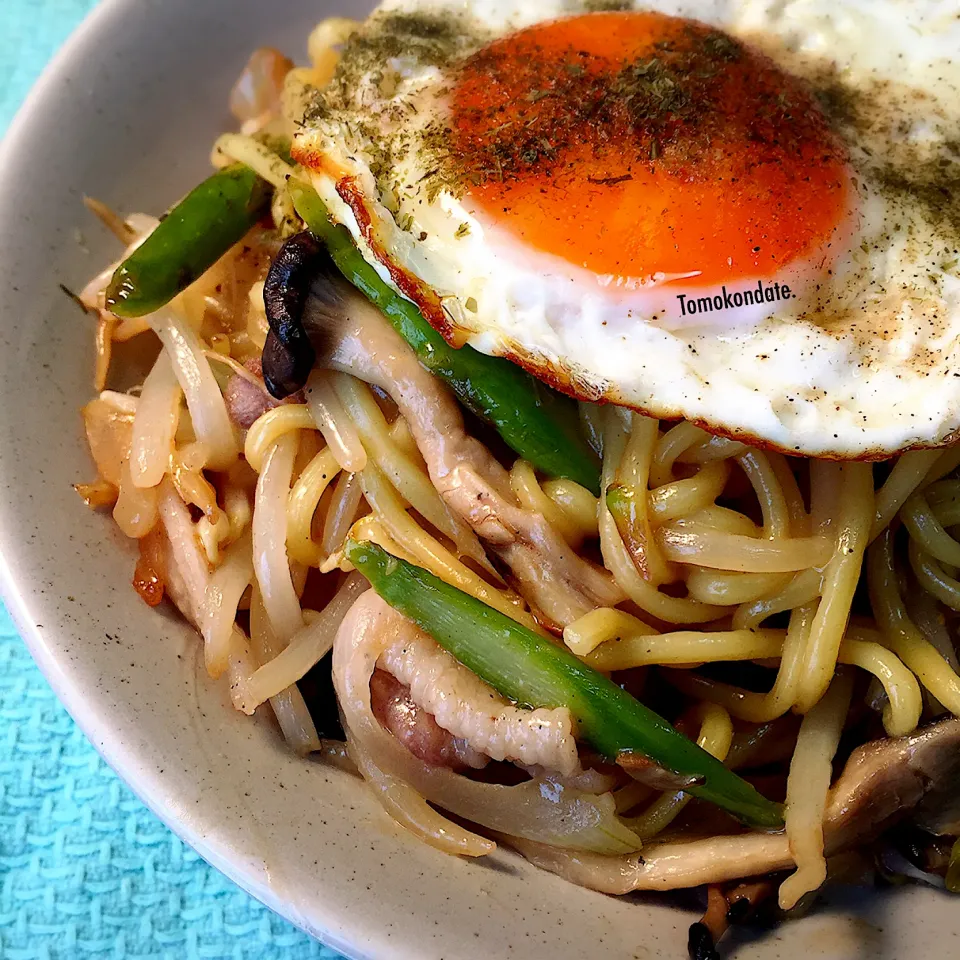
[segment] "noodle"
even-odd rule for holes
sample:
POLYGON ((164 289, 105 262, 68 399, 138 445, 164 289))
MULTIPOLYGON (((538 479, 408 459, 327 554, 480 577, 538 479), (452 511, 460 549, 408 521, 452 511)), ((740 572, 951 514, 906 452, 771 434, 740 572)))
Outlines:
POLYGON ((960 522, 960 481, 953 479, 951 480, 940 480, 925 489, 924 494, 936 517, 943 526, 953 526, 960 522))
MULTIPOLYGON (((304 755, 320 748, 320 741, 308 709, 301 693, 294 684, 270 698, 270 703, 285 739, 296 752, 304 755)), ((261 664, 268 662, 280 654, 286 645, 273 633, 259 589, 255 587, 251 601, 250 614, 251 646, 257 661, 261 664)))
POLYGON ((287 504, 296 446, 296 437, 288 433, 278 438, 267 454, 258 479, 252 527, 253 539, 253 563, 260 594, 272 630, 283 646, 304 625, 299 601, 294 586, 286 551, 287 504))
MULTIPOLYGON (((788 645, 802 638, 804 619, 800 617, 797 638, 792 638, 793 620, 783 648, 784 652, 775 687, 767 695, 750 692, 685 671, 672 670, 664 674, 672 685, 689 696, 705 699, 723 706, 736 718, 754 723, 764 723, 783 715, 790 709, 791 687, 796 684, 797 658, 789 655, 788 645)), ((840 663, 854 665, 870 672, 880 681, 889 702, 883 716, 885 728, 890 736, 898 736, 914 731, 919 721, 922 705, 919 686, 915 677, 896 655, 879 644, 850 637, 842 642, 838 657, 840 663)), ((770 655, 774 652, 771 644, 770 655)))
POLYGON ((666 562, 659 545, 653 536, 647 492, 655 447, 659 438, 659 425, 657 420, 638 415, 633 413, 630 417, 631 427, 617 471, 619 479, 628 486, 642 492, 634 501, 635 516, 634 525, 639 538, 637 545, 642 548, 643 556, 634 560, 644 572, 644 579, 656 586, 676 579, 674 572, 666 562))
POLYGON ((886 732, 891 737, 902 736, 912 732, 919 723, 923 706, 920 686, 915 676, 907 668, 899 658, 879 644, 847 637, 840 647, 840 661, 860 668, 872 674, 881 683, 888 701, 883 710, 883 721, 886 732))
POLYGON ((709 528, 693 520, 679 520, 660 529, 657 538, 667 558, 680 563, 695 562, 699 565, 724 570, 751 573, 770 573, 791 572, 823 564, 829 555, 829 544, 823 537, 774 540, 762 540, 709 528))
POLYGON ((301 473, 294 484, 289 496, 287 510, 287 549, 290 559, 308 566, 319 567, 324 559, 322 551, 313 538, 312 531, 313 519, 323 493, 341 470, 329 447, 317 453, 301 473))
POLYGON ((237 445, 224 400, 196 334, 190 326, 182 321, 170 309, 151 314, 150 322, 170 357, 176 377, 184 394, 196 437, 206 447, 209 457, 207 466, 213 469, 225 469, 237 458, 237 445))
POLYGON ((946 531, 922 494, 914 494, 905 503, 900 515, 912 539, 920 549, 942 563, 955 567, 960 567, 960 544, 946 531))
POLYGON ((518 458, 510 472, 511 489, 518 500, 526 509, 540 513, 553 526, 558 530, 568 544, 575 548, 580 546, 585 536, 584 529, 586 525, 575 518, 548 495, 538 482, 532 465, 518 458))
POLYGON ((674 597, 661 592, 641 577, 620 538, 611 514, 602 502, 600 508, 600 530, 601 548, 606 568, 613 573, 616 583, 640 609, 664 621, 679 624, 693 624, 706 622, 723 615, 725 609, 721 606, 701 603, 692 599, 674 597))
POLYGON ((396 494, 376 467, 370 464, 360 474, 362 489, 378 518, 393 539, 408 552, 415 562, 429 570, 437 576, 517 621, 536 629, 536 624, 532 617, 500 591, 493 587, 455 558, 409 516, 396 494))
POLYGON ((789 520, 789 535, 799 537, 808 536, 810 532, 810 518, 807 513, 797 479, 786 458, 781 454, 769 451, 766 455, 785 502, 789 520))
POLYGON ((960 671, 960 660, 954 647, 952 638, 947 628, 944 615, 934 595, 928 592, 918 591, 911 595, 907 604, 908 612, 920 630, 941 654, 954 671, 960 671))
MULTIPOLYGON (((700 731, 697 741, 699 746, 721 761, 726 760, 733 738, 733 725, 729 714, 722 707, 709 703, 702 703, 692 710, 686 719, 692 723, 699 719, 700 731)), ((658 835, 676 819, 693 797, 682 791, 661 794, 641 815, 625 821, 643 841, 647 841, 658 835)))
POLYGON ((827 693, 803 718, 788 777, 785 810, 786 831, 792 856, 797 865, 797 871, 780 886, 779 901, 781 909, 792 909, 803 895, 820 887, 826 878, 823 825, 827 796, 832 777, 832 764, 849 708, 852 690, 852 679, 846 673, 839 673, 832 682, 827 693))
POLYGON ((810 603, 818 598, 822 591, 822 574, 816 567, 796 573, 781 590, 763 598, 741 604, 733 614, 732 625, 735 629, 752 628, 758 626, 769 617, 810 603))
MULTIPOLYGON (((951 635, 947 628, 941 605, 935 595, 924 590, 911 592, 906 603, 908 614, 922 634, 941 655, 955 673, 960 673, 960 665, 951 635)), ((923 695, 930 715, 936 716, 946 712, 946 708, 927 690, 923 695)))
POLYGON ((323 556, 329 557, 336 551, 341 549, 351 526, 355 521, 363 496, 359 474, 343 472, 336 481, 331 502, 328 507, 321 536, 321 552, 323 556))
POLYGON ((621 610, 610 608, 598 608, 565 627, 563 635, 564 642, 569 649, 583 659, 603 643, 624 641, 656 635, 658 631, 637 618, 621 610))
MULTIPOLYGON (((640 576, 621 539, 605 501, 602 497, 599 504, 599 528, 602 553, 605 565, 613 574, 618 585, 639 608, 665 622, 680 624, 702 623, 721 616, 725 610, 721 606, 702 604, 695 600, 673 597, 663 593, 640 576)), ((622 422, 616 413, 607 413, 604 431, 603 470, 602 485, 605 491, 612 481, 617 466, 621 459, 626 440, 622 422)))
POLYGON ((888 528, 871 546, 867 555, 867 579, 872 606, 885 643, 918 678, 927 690, 953 714, 960 715, 960 677, 930 642, 925 639, 907 615, 899 592, 893 561, 893 536, 888 528))
POLYGON ((347 414, 330 381, 330 373, 323 370, 314 370, 308 379, 305 389, 307 405, 316 424, 342 469, 351 473, 360 471, 366 466, 367 456, 354 423, 347 414))
POLYGON ((922 485, 943 454, 940 450, 909 451, 897 460, 885 482, 876 492, 875 516, 870 531, 870 542, 873 542, 880 533, 887 528, 901 507, 915 490, 922 485))
POLYGON ((424 470, 408 456, 400 451, 392 441, 386 420, 366 384, 345 374, 335 374, 334 389, 356 427, 368 454, 405 500, 429 522, 454 542, 461 556, 467 556, 492 573, 493 569, 474 532, 447 507, 424 470))
POLYGON ((960 582, 946 573, 940 564, 915 541, 911 541, 908 548, 908 553, 910 564, 920 586, 934 596, 951 609, 960 611, 960 582))
POLYGON ((769 597, 782 591, 793 579, 789 573, 778 574, 762 573, 743 573, 722 571, 692 566, 685 580, 689 596, 705 603, 721 604, 726 606, 749 604, 769 597))
POLYGON ((786 498, 777 475, 773 469, 770 459, 761 451, 751 450, 737 457, 737 462, 744 471, 751 483, 761 507, 763 517, 764 535, 772 540, 786 538, 790 536, 791 519, 786 498))
MULTIPOLYGON (((773 689, 768 694, 753 694, 700 678, 671 674, 671 681, 691 696, 705 697, 724 706, 737 717, 757 723, 767 722, 785 713, 792 705, 800 668, 799 653, 810 625, 812 607, 797 608, 786 635, 777 630, 712 632, 680 631, 662 634, 621 610, 602 609, 592 612, 566 628, 563 641, 578 656, 597 669, 606 672, 650 665, 684 665, 745 660, 782 659, 773 689)), ((890 737, 910 733, 919 723, 921 703, 918 681, 895 655, 872 640, 852 636, 844 639, 838 653, 839 661, 859 667, 880 679, 889 701, 883 720, 890 737)))
POLYGON ((656 522, 661 523, 699 512, 711 505, 722 492, 729 476, 728 460, 718 460, 702 466, 696 475, 690 478, 668 482, 656 487, 649 494, 651 516, 656 522))
POLYGON ((762 528, 756 525, 752 519, 742 512, 719 504, 710 504, 687 517, 681 517, 672 525, 674 529, 688 526, 691 522, 716 533, 720 533, 757 540, 762 540, 763 532, 762 528))
POLYGON ((684 463, 694 463, 703 464, 720 459, 735 458, 749 452, 751 448, 744 443, 723 437, 705 434, 706 438, 699 441, 680 453, 678 460, 684 463))
POLYGON ((688 421, 682 421, 663 434, 656 446, 650 472, 650 482, 652 486, 659 487, 672 481, 674 465, 679 456, 696 444, 709 440, 709 434, 688 421))
POLYGON ((250 536, 245 536, 229 548, 222 562, 212 574, 198 611, 198 626, 204 640, 204 655, 207 672, 213 678, 219 678, 228 667, 232 632, 235 628, 235 619, 240 598, 253 579, 253 568, 250 536))
POLYGON ((355 573, 349 575, 334 597, 318 616, 295 633, 286 647, 273 658, 263 664, 244 683, 244 696, 239 709, 251 715, 257 706, 296 683, 332 649, 336 633, 354 601, 369 586, 363 578, 355 573))
POLYGON ((955 444, 947 449, 928 451, 931 455, 935 453, 940 454, 933 461, 932 465, 924 477, 924 484, 932 484, 946 476, 955 472, 960 465, 960 444, 955 444))
POLYGON ((542 490, 557 506, 564 514, 581 541, 599 537, 598 514, 598 499, 587 489, 573 481, 560 479, 546 481, 542 485, 542 490))
POLYGON ((872 467, 869 463, 848 463, 836 468, 840 474, 840 504, 834 557, 825 569, 821 600, 814 618, 804 656, 803 672, 797 696, 797 704, 802 713, 810 710, 825 693, 835 670, 837 655, 850 613, 850 608, 859 578, 874 511, 873 498, 872 467))
POLYGON ((244 448, 244 454, 247 461, 256 472, 261 472, 266 455, 272 446, 282 437, 294 431, 317 428, 307 405, 300 404, 284 404, 269 410, 262 414, 252 425, 247 433, 244 448))
POLYGON ((426 472, 427 468, 408 423, 404 417, 398 416, 390 426, 389 430, 390 438, 397 448, 426 472))
POLYGON ((752 631, 742 630, 709 632, 693 631, 679 631, 670 633, 623 636, 604 642, 583 658, 586 662, 602 672, 621 671, 649 665, 682 665, 722 661, 757 660, 780 656, 783 648, 784 631, 752 631))

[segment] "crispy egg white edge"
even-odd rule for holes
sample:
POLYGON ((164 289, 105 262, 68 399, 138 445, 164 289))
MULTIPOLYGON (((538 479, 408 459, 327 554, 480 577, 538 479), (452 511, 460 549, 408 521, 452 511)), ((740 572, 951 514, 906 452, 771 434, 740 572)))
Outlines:
MULTIPOLYGON (((475 217, 454 197, 443 192, 432 205, 410 201, 417 227, 403 232, 379 198, 374 180, 361 158, 347 156, 329 137, 317 145, 348 175, 355 177, 378 245, 393 264, 438 293, 455 325, 468 335, 468 343, 484 352, 509 356, 586 399, 606 399, 661 416, 693 419, 726 434, 759 440, 788 452, 837 457, 877 456, 913 446, 943 443, 960 420, 960 378, 950 366, 960 339, 960 279, 944 277, 941 308, 951 320, 932 333, 924 307, 899 317, 900 335, 888 342, 870 345, 868 370, 855 337, 835 337, 806 322, 785 323, 789 310, 749 330, 687 329, 673 333, 638 320, 636 311, 554 258, 520 249, 475 217), (914 372, 909 365, 917 348, 941 355, 943 361, 914 372), (466 236, 454 236, 464 222, 470 226, 466 236), (424 242, 413 235, 425 231, 424 242)), ((753 32, 763 23, 787 30, 790 47, 829 46, 830 12, 820 0, 797 0, 793 3, 748 2, 739 7, 739 22, 731 19, 737 5, 719 0, 710 4, 661 3, 658 10, 706 19, 737 33, 742 22, 753 32), (801 24, 812 17, 811 10, 818 11, 815 30, 805 35, 801 24)), ((420 0, 415 10, 470 10, 489 29, 505 33, 533 22, 580 10, 576 2, 540 3, 534 16, 530 4, 496 0, 477 6, 420 0)), ((903 239, 886 247, 881 257, 864 257, 854 250, 848 269, 850 283, 869 301, 871 281, 903 275, 903 239)), ((347 226, 367 260, 391 283, 390 271, 374 256, 351 209, 339 198, 333 178, 315 171, 314 184, 337 220, 347 226)), ((865 196, 863 236, 875 236, 886 212, 876 196, 865 196)), ((404 90, 430 89, 430 77, 418 77, 414 69, 404 90)), ((411 5, 392 1, 380 9, 410 11, 411 5)), ((844 64, 851 69, 857 58, 847 54, 844 64)))

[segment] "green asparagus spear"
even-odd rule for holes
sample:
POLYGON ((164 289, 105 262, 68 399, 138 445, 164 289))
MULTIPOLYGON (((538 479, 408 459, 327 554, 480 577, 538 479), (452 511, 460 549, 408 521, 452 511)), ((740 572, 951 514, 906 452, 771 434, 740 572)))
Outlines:
POLYGON ((347 546, 346 555, 385 601, 414 622, 467 667, 509 699, 534 707, 567 707, 579 722, 580 732, 603 756, 615 760, 623 754, 638 754, 694 783, 686 792, 714 803, 745 823, 761 828, 779 828, 783 824, 780 806, 764 798, 754 788, 603 675, 574 657, 570 652, 448 584, 428 572, 392 556, 374 543, 350 541, 347 546))
POLYGON ((272 190, 271 186, 245 165, 234 164, 219 171, 200 184, 172 209, 148 238, 116 270, 107 289, 106 304, 110 311, 120 317, 137 317, 153 312, 166 304, 202 274, 249 230, 268 209, 272 190))
POLYGON ((331 222, 326 208, 314 190, 300 180, 290 179, 289 186, 296 210, 313 233, 320 237, 343 275, 383 311, 402 338, 412 347, 423 366, 449 384, 465 407, 494 425, 508 446, 548 476, 571 479, 599 495, 599 460, 580 433, 576 403, 553 390, 507 360, 482 354, 468 346, 455 350, 426 321, 415 304, 395 292, 362 257, 346 229, 331 222))

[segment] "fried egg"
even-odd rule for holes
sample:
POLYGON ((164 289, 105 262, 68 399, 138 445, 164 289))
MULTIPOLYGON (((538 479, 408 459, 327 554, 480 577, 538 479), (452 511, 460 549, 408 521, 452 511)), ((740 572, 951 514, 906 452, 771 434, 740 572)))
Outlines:
POLYGON ((799 455, 879 459, 904 449, 950 443, 960 425, 960 149, 960 23, 955 4, 925 0, 715 0, 711 3, 668 0, 642 7, 582 0, 399 0, 383 4, 346 44, 333 82, 306 95, 294 151, 334 218, 349 229, 364 257, 450 341, 510 359, 581 400, 613 402, 662 418, 685 418, 716 432, 799 455))

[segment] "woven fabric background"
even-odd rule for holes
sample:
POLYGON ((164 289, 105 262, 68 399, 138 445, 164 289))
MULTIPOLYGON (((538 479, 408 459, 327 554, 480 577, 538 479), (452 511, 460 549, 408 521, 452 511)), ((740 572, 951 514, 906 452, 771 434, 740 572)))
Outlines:
MULTIPOLYGON (((174 836, 114 775, 68 716, 33 663, 4 608, 0 604, 0 959, 7 960, 246 960, 277 958, 288 960, 336 960, 340 955, 323 947, 247 895, 174 836)), ((0 137, 36 77, 72 29, 95 4, 95 0, 0 0, 0 137)))

